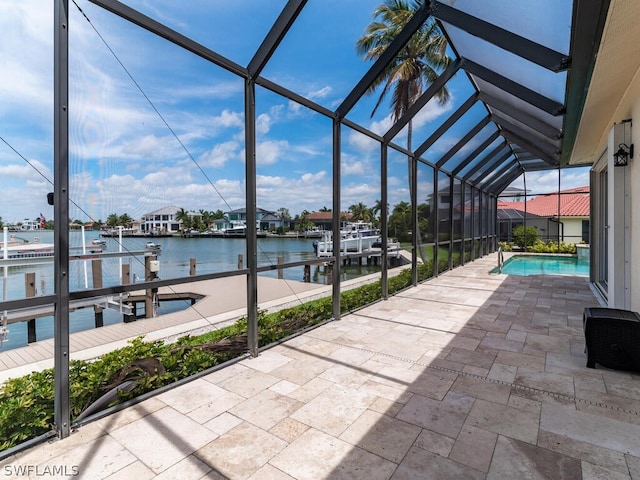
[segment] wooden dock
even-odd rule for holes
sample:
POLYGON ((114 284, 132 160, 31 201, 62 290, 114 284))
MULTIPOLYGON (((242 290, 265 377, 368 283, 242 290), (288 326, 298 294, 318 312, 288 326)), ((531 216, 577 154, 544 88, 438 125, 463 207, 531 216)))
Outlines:
MULTIPOLYGON (((147 319, 142 319, 132 322, 105 326, 71 334, 70 339, 71 359, 91 359, 125 345, 129 339, 144 335, 147 340, 170 339, 190 333, 199 333, 226 325, 246 315, 246 276, 240 275, 224 278, 190 283, 160 288, 158 294, 162 295, 187 296, 194 296, 202 298, 192 306, 188 301, 183 310, 147 319)), ((331 286, 265 277, 260 276, 258 280, 258 305, 260 310, 275 310, 292 306, 320 297, 331 294, 331 286)), ((0 352, 0 383, 9 378, 23 375, 31 372, 53 367, 54 345, 53 338, 32 343, 26 346, 0 352)))

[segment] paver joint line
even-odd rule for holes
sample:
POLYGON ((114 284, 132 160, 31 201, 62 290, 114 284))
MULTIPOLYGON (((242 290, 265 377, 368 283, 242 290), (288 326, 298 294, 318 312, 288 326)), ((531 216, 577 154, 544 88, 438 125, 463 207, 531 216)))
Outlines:
POLYGON ((616 411, 623 413, 639 416, 640 412, 636 410, 630 410, 602 403, 579 398, 577 397, 527 386, 510 383, 478 375, 449 368, 436 366, 398 356, 370 350, 334 341, 330 341, 322 339, 316 339, 362 352, 370 353, 374 355, 381 356, 424 367, 433 370, 456 374, 486 382, 507 386, 519 390, 541 394, 554 398, 566 400, 570 402, 578 403, 616 411))

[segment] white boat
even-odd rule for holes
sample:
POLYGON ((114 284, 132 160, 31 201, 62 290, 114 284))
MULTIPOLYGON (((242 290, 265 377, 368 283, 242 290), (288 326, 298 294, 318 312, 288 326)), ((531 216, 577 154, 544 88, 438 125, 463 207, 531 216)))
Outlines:
POLYGON ((224 229, 223 236, 229 238, 246 238, 246 225, 242 224, 236 224, 231 227, 224 229))
MULTIPOLYGON (((247 229, 246 224, 242 221, 232 221, 231 226, 221 230, 223 237, 228 238, 246 238, 246 233, 247 229)), ((259 230, 258 226, 256 226, 256 238, 265 238, 268 234, 264 231, 259 230)))
POLYGON ((145 248, 148 250, 156 251, 160 250, 161 246, 161 245, 156 243, 152 241, 147 241, 145 245, 145 248))
POLYGON ((318 228, 319 227, 315 227, 313 228, 302 232, 300 236, 304 237, 305 238, 321 238, 325 235, 325 231, 318 228))
MULTIPOLYGON (((382 238, 379 230, 370 223, 360 222, 346 222, 343 226, 340 232, 340 244, 339 249, 342 254, 349 253, 362 253, 381 249, 382 238)), ((314 249, 317 257, 324 257, 333 256, 333 240, 331 231, 324 231, 322 239, 313 242, 314 249)))
POLYGON ((54 244, 40 243, 38 237, 35 238, 33 243, 28 243, 25 240, 16 238, 15 235, 11 235, 11 236, 7 243, 0 242, 0 259, 5 257, 5 247, 7 258, 24 258, 45 257, 54 256, 54 244))

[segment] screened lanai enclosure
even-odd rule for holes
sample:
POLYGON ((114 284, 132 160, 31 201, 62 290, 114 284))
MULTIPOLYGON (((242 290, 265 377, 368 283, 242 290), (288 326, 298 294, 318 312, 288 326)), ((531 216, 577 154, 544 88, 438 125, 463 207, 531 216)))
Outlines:
MULTIPOLYGON (((157 317, 122 323, 136 315, 126 300, 139 295, 146 311, 156 308, 158 291, 177 297, 198 282, 220 281, 227 287, 206 292, 219 305, 231 294, 241 296, 244 304, 235 318, 244 317, 242 355, 255 356, 270 344, 263 338, 263 278, 276 279, 290 307, 308 302, 294 285, 317 281, 329 301, 319 322, 337 320, 352 307, 343 294, 353 289, 353 278, 379 288, 367 301, 383 300, 395 292, 497 250, 497 198, 508 187, 531 172, 552 171, 559 178, 568 167, 609 1, 408 1, 410 15, 396 22, 375 45, 362 42, 382 0, 334 0, 157 2, 101 0, 55 0, 53 8, 33 0, 6 7, 14 17, 1 34, 11 53, 3 79, 0 169, 4 169, 2 219, 36 217, 39 228, 53 218, 53 230, 39 230, 29 243, 52 244, 50 263, 13 263, 4 248, 4 297, 0 303, 6 349, 22 341, 14 336, 32 315, 51 330, 55 388, 53 431, 46 422, 30 441, 69 434, 72 426, 96 413, 74 404, 78 374, 69 338, 81 329, 78 312, 90 312, 90 330, 95 332, 94 317, 104 313, 104 343, 111 324, 131 329, 130 338, 141 334, 137 326, 177 312, 160 311, 157 317), (271 212, 274 229, 307 232, 307 216, 316 211, 331 212, 331 238, 339 239, 346 219, 373 224, 379 232, 375 251, 337 252, 325 257, 315 256, 311 240, 289 234, 303 245, 286 248, 273 242, 291 240, 285 235, 263 238, 263 215, 271 212), (240 238, 216 238, 215 223, 229 221, 233 211, 245 221, 240 238), (427 39, 441 41, 437 61, 426 55, 427 39), (36 270, 35 289, 23 291, 24 274, 36 270), (154 231, 174 235, 149 239, 137 233, 154 231), (408 80, 401 68, 411 64, 419 72, 408 80), (225 251, 226 262, 213 259, 218 251, 225 251), (208 214, 205 227, 192 223, 208 214)), ((229 325, 213 321, 202 300, 173 308, 216 329, 229 325)), ((282 317, 295 334, 311 325, 282 317)), ((6 236, 27 237, 21 230, 6 236)))

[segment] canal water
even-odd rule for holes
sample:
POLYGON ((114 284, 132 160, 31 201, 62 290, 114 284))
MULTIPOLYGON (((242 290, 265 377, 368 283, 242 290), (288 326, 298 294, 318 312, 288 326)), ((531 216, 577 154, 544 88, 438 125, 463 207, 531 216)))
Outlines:
MULTIPOLYGON (((152 239, 161 246, 159 257, 160 265, 158 276, 162 280, 189 276, 190 258, 196 258, 196 275, 237 270, 238 266, 238 255, 246 256, 244 239, 219 238, 192 238, 168 237, 152 239)), ((315 259, 312 239, 270 237, 258 239, 258 266, 277 265, 279 256, 286 263, 315 259)), ((33 272, 36 277, 36 295, 53 295, 54 291, 53 263, 8 268, 7 281, 7 300, 25 298, 25 274, 33 272)), ((108 258, 102 260, 103 286, 120 285, 121 263, 129 264, 132 281, 144 281, 144 256, 108 258)), ((70 291, 92 288, 91 261, 70 261, 70 291)), ((118 238, 102 238, 106 243, 105 252, 139 252, 144 250, 148 238, 132 237, 123 237, 121 245, 118 238)), ((9 339, 0 345, 0 351, 27 345, 26 321, 9 325, 9 339)), ((70 329, 72 333, 94 327, 94 316, 92 307, 70 313, 70 329)), ((380 266, 344 266, 341 271, 343 281, 379 271, 380 266)), ((40 243, 53 243, 53 231, 15 232, 16 236, 33 243, 37 238, 40 243)), ((37 339, 42 340, 53 337, 53 316, 37 319, 37 339)), ((184 309, 190 306, 189 302, 160 302, 158 313, 163 314, 184 309)), ((303 266, 283 270, 285 280, 303 281, 303 266)), ((327 280, 324 269, 311 266, 311 282, 325 284, 327 280)), ((112 310, 104 310, 104 325, 122 322, 122 314, 112 310)), ((73 248, 82 246, 82 235, 80 231, 71 231, 69 243, 75 253, 81 250, 73 248)), ((85 243, 90 250, 92 240, 100 238, 97 231, 86 231, 85 243)), ((277 278, 277 269, 260 274, 277 278)), ((0 267, 0 284, 4 293, 4 275, 0 267)))

